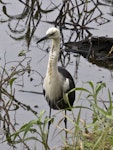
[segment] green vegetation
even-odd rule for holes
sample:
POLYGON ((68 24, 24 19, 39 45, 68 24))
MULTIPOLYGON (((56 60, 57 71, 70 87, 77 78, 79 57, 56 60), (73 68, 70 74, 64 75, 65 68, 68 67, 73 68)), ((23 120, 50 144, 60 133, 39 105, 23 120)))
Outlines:
MULTIPOLYGON (((112 110, 113 112, 112 100, 109 89, 108 92, 108 107, 105 103, 101 98, 101 103, 104 106, 100 106, 98 101, 100 98, 100 94, 105 87, 105 83, 99 83, 94 86, 94 83, 90 81, 90 82, 86 83, 90 86, 91 90, 89 90, 85 88, 78 88, 74 89, 76 92, 79 91, 80 95, 78 96, 80 101, 83 92, 84 93, 85 92, 87 96, 84 100, 88 101, 90 104, 90 108, 81 106, 75 106, 72 110, 73 117, 71 118, 67 116, 68 123, 72 124, 73 128, 71 129, 65 129, 65 132, 67 132, 67 139, 63 138, 64 140, 62 141, 63 143, 60 149, 65 150, 75 150, 73 149, 80 150, 112 150, 113 148, 113 117, 112 110), (89 121, 88 124, 85 120, 81 120, 82 110, 85 109, 92 112, 92 117, 89 124, 89 121), (74 109, 79 109, 79 110, 78 114, 74 114, 74 109)), ((29 141, 34 140, 41 143, 43 145, 44 149, 49 150, 50 148, 48 142, 48 131, 47 126, 49 121, 55 122, 54 121, 55 118, 50 119, 50 118, 44 116, 45 111, 42 111, 35 120, 31 120, 31 121, 21 126, 19 130, 10 135, 10 142, 15 145, 16 144, 29 141)))

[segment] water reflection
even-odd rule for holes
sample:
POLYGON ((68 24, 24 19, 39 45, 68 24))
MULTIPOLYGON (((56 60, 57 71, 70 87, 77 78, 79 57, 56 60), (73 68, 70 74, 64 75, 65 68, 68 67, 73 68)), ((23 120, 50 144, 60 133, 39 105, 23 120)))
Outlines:
POLYGON ((110 7, 110 11, 112 12, 108 13, 112 16, 113 16, 113 1, 111 0, 112 1, 108 0, 104 0, 110 7))
MULTIPOLYGON (((49 1, 28 0, 24 2, 22 0, 18 0, 17 4, 21 4, 23 8, 22 12, 19 14, 15 14, 11 15, 7 8, 11 6, 7 3, 3 3, 3 1, 0 1, 2 7, 2 11, 5 16, 0 16, 1 23, 7 23, 9 31, 8 35, 14 40, 19 41, 26 41, 27 51, 20 50, 20 52, 18 56, 19 60, 15 61, 7 62, 4 56, 4 64, 0 68, 0 96, 2 112, 1 121, 1 128, 3 128, 6 133, 4 139, 12 146, 14 146, 9 136, 16 130, 16 125, 19 123, 16 119, 16 112, 23 110, 33 113, 33 115, 37 115, 37 112, 28 105, 27 105, 22 102, 20 102, 16 96, 15 89, 15 84, 19 86, 24 87, 25 86, 24 81, 25 78, 29 78, 33 82, 32 75, 36 74, 39 78, 39 85, 41 85, 43 80, 43 75, 36 70, 32 69, 32 58, 28 56, 30 52, 29 50, 32 42, 37 42, 33 39, 40 38, 40 35, 35 35, 37 30, 42 22, 46 24, 47 23, 57 27, 60 29, 62 39, 61 44, 61 48, 62 50, 60 55, 59 60, 62 66, 67 67, 72 61, 70 53, 64 51, 65 48, 63 43, 73 41, 78 41, 86 38, 91 36, 94 29, 93 27, 90 27, 90 24, 94 23, 94 26, 98 25, 102 25, 109 22, 109 19, 105 18, 100 8, 103 4, 103 1, 97 0, 88 1, 78 0, 66 0, 61 2, 49 1), (14 117, 11 118, 12 111, 14 113, 14 117), (65 32, 69 35, 65 37, 65 32), (51 16, 49 20, 49 15, 51 16), (7 19, 3 18, 7 17, 7 19)), ((75 78, 77 78, 80 59, 80 55, 75 55, 76 62, 75 69, 75 78)), ((40 49, 46 56, 49 51, 48 45, 44 43, 40 49)), ((30 147, 23 142, 24 146, 28 149, 30 147)), ((106 5, 108 4, 104 4, 104 6, 106 5)), ((27 91, 22 91, 25 92, 27 91)))
MULTIPOLYGON (((64 1, 61 3, 57 4, 54 2, 50 2, 46 9, 43 9, 43 3, 40 1, 35 0, 33 1, 26 0, 25 2, 19 0, 20 4, 24 6, 23 10, 21 14, 17 14, 11 15, 10 14, 7 10, 8 5, 4 3, 3 7, 2 8, 3 12, 8 18, 7 23, 8 21, 8 26, 10 31, 9 36, 15 40, 25 40, 27 44, 28 50, 30 45, 31 41, 35 35, 35 32, 39 25, 41 21, 51 24, 52 24, 57 27, 58 26, 59 26, 61 34, 62 40, 61 49, 63 49, 63 45, 65 42, 64 31, 67 30, 71 31, 71 33, 69 37, 68 38, 68 42, 72 40, 76 41, 82 39, 90 37, 92 35, 91 30, 95 29, 91 27, 90 26, 91 23, 96 23, 97 25, 101 25, 106 23, 110 21, 110 20, 104 17, 102 12, 100 8, 100 6, 106 6, 108 5, 101 2, 93 0, 94 1, 88 1, 85 4, 82 0, 78 1, 68 0, 64 1), (54 12, 58 14, 52 21, 44 20, 43 20, 44 16, 54 13, 54 12), (15 22, 13 21, 16 20, 15 22)), ((69 53, 67 53, 61 52, 60 58, 62 65, 66 67, 69 63, 70 59, 69 53), (68 58, 66 63, 65 59, 68 58)))
POLYGON ((10 35, 13 39, 18 40, 24 40, 22 39, 26 40, 28 48, 30 45, 30 43, 33 36, 36 30, 37 26, 38 26, 43 14, 47 14, 52 12, 53 11, 57 8, 57 6, 53 7, 50 9, 43 10, 42 5, 42 3, 36 0, 32 1, 34 0, 28 1, 30 0, 26 0, 26 2, 20 1, 18 2, 22 3, 23 6, 24 4, 24 8, 21 14, 11 15, 7 12, 7 7, 9 6, 5 5, 4 4, 2 11, 3 9, 3 13, 8 17, 8 26, 10 30, 10 32, 14 35, 10 35), (14 20, 16 20, 15 25, 14 23, 12 27, 11 25, 14 20), (15 34, 19 36, 17 38, 15 35, 15 34))
MULTIPOLYGON (((101 2, 93 0, 91 1, 86 1, 86 4, 85 2, 81 0, 77 1, 70 0, 62 1, 64 2, 58 4, 55 2, 50 2, 46 9, 43 9, 43 4, 41 1, 33 0, 27 0, 24 2, 19 0, 19 1, 23 7, 24 6, 23 10, 21 14, 17 14, 11 15, 10 14, 7 10, 8 6, 10 5, 4 4, 2 8, 3 12, 8 18, 7 23, 8 21, 8 26, 10 30, 11 34, 10 35, 13 39, 18 40, 26 40, 28 48, 30 45, 31 41, 40 22, 43 18, 43 16, 46 16, 53 13, 53 12, 57 12, 58 15, 53 19, 48 21, 49 20, 43 20, 43 21, 53 25, 55 26, 59 26, 60 30, 69 30, 72 32, 70 37, 69 38, 69 42, 73 36, 75 40, 82 38, 87 37, 91 35, 91 30, 94 28, 90 28, 90 23, 95 22, 101 25, 110 21, 106 18, 104 18, 103 14, 101 11, 100 6, 103 5, 101 2), (15 23, 12 21, 16 20, 16 22, 15 23), (14 23, 13 24, 13 25, 10 24, 14 23)), ((64 44, 64 38, 62 33, 62 40, 64 44)))

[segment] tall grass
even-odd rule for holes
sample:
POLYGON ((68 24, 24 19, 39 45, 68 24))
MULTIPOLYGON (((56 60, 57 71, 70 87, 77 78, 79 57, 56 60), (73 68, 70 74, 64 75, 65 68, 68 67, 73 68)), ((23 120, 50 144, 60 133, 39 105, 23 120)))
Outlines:
MULTIPOLYGON (((101 99, 101 103, 103 103, 103 106, 100 106, 98 100, 99 102, 99 95, 105 87, 105 83, 99 83, 95 86, 93 82, 89 81, 91 82, 86 83, 90 86, 90 90, 87 89, 82 87, 83 88, 80 88, 72 89, 86 94, 86 99, 90 104, 91 108, 79 106, 75 106, 72 110, 73 117, 66 116, 69 123, 73 126, 72 129, 65 129, 65 132, 67 132, 67 140, 65 137, 61 139, 63 143, 60 149, 65 150, 93 150, 112 150, 113 148, 113 118, 112 109, 113 111, 112 100, 111 95, 109 89, 108 92, 108 100, 107 104, 102 100, 101 99), (85 121, 81 119, 82 111, 80 111, 84 109, 88 110, 87 111, 91 110, 92 112, 92 117, 90 123, 85 121), (79 110, 78 114, 74 114, 74 109, 79 109, 79 110)), ((49 150, 50 148, 47 137, 49 131, 48 130, 47 128, 48 122, 52 119, 44 116, 45 111, 42 111, 36 119, 29 122, 25 124, 17 131, 11 135, 11 139, 14 145, 15 144, 23 142, 21 141, 22 139, 24 142, 34 140, 40 142, 44 148, 44 149, 49 150), (21 136, 21 139, 20 141, 17 136, 21 136), (31 133, 30 135, 27 133, 31 133)), ((55 118, 51 120, 54 121, 55 118)), ((79 100, 81 97, 80 95, 79 100)))

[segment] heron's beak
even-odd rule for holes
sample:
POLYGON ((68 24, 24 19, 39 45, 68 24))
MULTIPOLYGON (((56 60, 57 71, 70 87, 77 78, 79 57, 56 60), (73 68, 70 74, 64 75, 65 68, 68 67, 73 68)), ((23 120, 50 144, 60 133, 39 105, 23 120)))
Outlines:
POLYGON ((45 36, 37 41, 37 44, 44 40, 47 40, 48 38, 47 34, 46 36, 45 36))

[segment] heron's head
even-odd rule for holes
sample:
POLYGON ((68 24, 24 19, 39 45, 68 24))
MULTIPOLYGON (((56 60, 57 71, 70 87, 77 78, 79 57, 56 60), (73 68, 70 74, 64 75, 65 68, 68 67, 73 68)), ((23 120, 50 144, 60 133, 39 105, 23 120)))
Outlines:
POLYGON ((56 27, 52 27, 48 29, 46 33, 46 36, 45 36, 38 41, 37 43, 38 43, 44 40, 49 39, 60 39, 60 32, 56 27))

